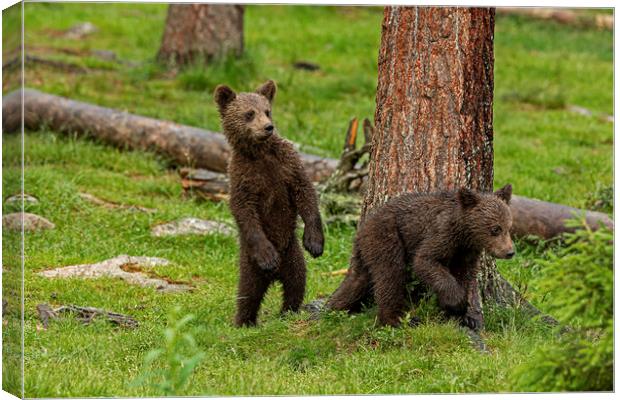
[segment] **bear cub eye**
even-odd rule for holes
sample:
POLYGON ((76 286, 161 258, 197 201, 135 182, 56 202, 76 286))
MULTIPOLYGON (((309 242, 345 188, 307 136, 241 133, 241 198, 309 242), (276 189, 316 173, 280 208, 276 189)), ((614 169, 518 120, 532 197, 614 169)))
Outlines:
POLYGON ((254 117, 255 113, 253 110, 249 110, 251 111, 247 111, 244 115, 244 119, 245 117, 246 122, 250 122, 254 117))
POLYGON ((267 111, 266 109, 265 114, 269 119, 271 116, 271 112, 268 110, 267 111))
POLYGON ((491 230, 491 235, 493 236, 497 236, 502 232, 502 228, 499 226, 494 226, 491 230))

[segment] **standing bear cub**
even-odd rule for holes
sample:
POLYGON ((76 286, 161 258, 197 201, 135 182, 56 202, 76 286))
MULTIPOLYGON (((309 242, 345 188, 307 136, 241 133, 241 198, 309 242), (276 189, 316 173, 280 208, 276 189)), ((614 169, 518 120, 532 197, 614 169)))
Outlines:
POLYGON ((305 261, 295 233, 298 214, 304 221, 303 245, 314 258, 323 254, 324 239, 316 192, 305 172, 300 158, 291 143, 278 135, 274 127, 271 112, 271 107, 276 91, 276 84, 270 79, 253 93, 236 93, 229 87, 221 85, 216 88, 214 96, 218 106, 224 133, 232 149, 232 154, 228 169, 230 181, 230 208, 238 226, 240 237, 240 275, 235 322, 237 326, 255 325, 261 302, 269 286, 276 280, 282 282, 284 298, 282 312, 298 310, 304 298, 306 279, 305 261))
POLYGON ((493 193, 477 193, 468 189, 430 194, 405 194, 392 199, 368 216, 357 232, 348 275, 328 301, 327 309, 357 311, 372 294, 378 306, 378 316, 381 324, 397 326, 406 311, 408 294, 407 287, 414 275, 436 294, 440 307, 449 314, 460 317, 463 324, 477 330, 482 328, 483 320, 476 278, 480 256, 483 250, 498 258, 511 258, 515 252, 509 232, 513 222, 509 206, 512 190, 511 184, 493 193))

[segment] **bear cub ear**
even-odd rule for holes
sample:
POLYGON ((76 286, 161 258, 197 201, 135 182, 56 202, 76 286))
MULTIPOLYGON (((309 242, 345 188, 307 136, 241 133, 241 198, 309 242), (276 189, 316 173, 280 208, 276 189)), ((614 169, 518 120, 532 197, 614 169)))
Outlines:
POLYGON ((512 193, 512 186, 511 184, 507 184, 502 188, 493 193, 495 195, 505 202, 506 204, 510 204, 511 197, 512 193))
POLYGON ((469 189, 465 188, 461 188, 458 192, 458 199, 463 208, 466 209, 474 207, 479 201, 479 196, 473 191, 469 189))
POLYGON ((229 87, 225 85, 218 85, 215 90, 214 94, 214 98, 221 112, 223 110, 236 98, 236 93, 229 87))
POLYGON ((273 80, 269 80, 266 82, 256 90, 256 93, 260 94, 267 98, 268 99, 270 103, 272 103, 277 89, 275 82, 273 80))

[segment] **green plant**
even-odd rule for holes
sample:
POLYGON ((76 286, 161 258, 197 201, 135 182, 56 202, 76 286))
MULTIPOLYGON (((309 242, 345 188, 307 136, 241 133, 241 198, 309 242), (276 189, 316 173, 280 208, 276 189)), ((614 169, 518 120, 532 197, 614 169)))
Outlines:
POLYGON ((187 383, 194 370, 206 355, 197 347, 193 330, 187 328, 188 323, 195 318, 191 313, 180 318, 180 308, 176 307, 170 312, 168 325, 164 331, 164 346, 149 351, 144 358, 144 370, 142 374, 133 384, 138 385, 147 383, 163 395, 179 395, 187 383))
POLYGON ((544 259, 539 261, 541 268, 541 276, 536 285, 536 291, 547 293, 546 308, 551 314, 556 316, 561 323, 568 326, 568 332, 563 334, 555 341, 544 345, 537 350, 533 359, 516 370, 514 378, 516 384, 519 388, 530 391, 601 390, 613 390, 613 234, 606 226, 594 231, 587 227, 584 219, 570 221, 573 226, 579 228, 576 232, 567 236, 565 246, 556 251, 548 251, 544 259))
POLYGON ((598 183, 595 192, 590 195, 586 203, 586 208, 591 209, 602 212, 609 213, 613 213, 614 189, 613 185, 605 185, 598 183))

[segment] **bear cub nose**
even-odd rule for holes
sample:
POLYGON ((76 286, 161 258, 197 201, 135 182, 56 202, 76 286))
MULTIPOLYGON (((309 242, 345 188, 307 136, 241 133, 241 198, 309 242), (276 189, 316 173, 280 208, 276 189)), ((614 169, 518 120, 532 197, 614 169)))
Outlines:
POLYGON ((271 124, 268 125, 264 127, 266 128, 264 128, 266 131, 271 133, 274 129, 274 126, 271 124))
POLYGON ((510 259, 515 255, 515 251, 514 250, 512 250, 510 251, 506 254, 506 256, 509 260, 510 259))

